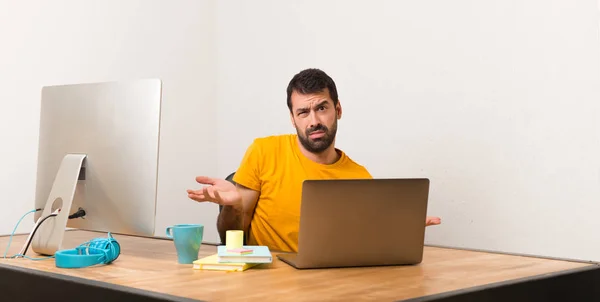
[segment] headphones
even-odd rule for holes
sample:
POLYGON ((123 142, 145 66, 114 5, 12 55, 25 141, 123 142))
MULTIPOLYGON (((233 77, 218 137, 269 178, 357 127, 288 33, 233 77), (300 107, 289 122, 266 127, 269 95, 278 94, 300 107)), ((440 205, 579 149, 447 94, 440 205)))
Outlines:
POLYGON ((55 261, 56 267, 63 268, 81 268, 101 264, 109 264, 116 260, 120 254, 120 245, 108 232, 108 238, 96 238, 82 244, 73 249, 61 250, 55 252, 55 261))

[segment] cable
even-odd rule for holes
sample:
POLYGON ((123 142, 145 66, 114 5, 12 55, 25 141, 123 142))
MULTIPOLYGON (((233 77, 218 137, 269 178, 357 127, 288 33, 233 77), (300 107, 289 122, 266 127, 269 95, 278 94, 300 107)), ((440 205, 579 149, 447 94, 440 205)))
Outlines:
POLYGON ((51 259, 51 258, 55 258, 55 256, 51 256, 38 258, 35 258, 24 255, 18 254, 15 255, 10 258, 14 258, 21 257, 26 258, 26 259, 35 261, 51 259))
POLYGON ((77 212, 74 213, 68 216, 68 219, 73 219, 83 217, 87 214, 83 208, 79 207, 77 212))
POLYGON ((29 211, 22 216, 18 221, 10 236, 8 244, 3 257, 5 259, 7 254, 12 241, 12 239, 18 227, 21 222, 28 214, 33 213, 34 213, 41 210, 42 209, 36 209, 29 211))
POLYGON ((31 239, 27 241, 27 243, 24 249, 19 255, 25 255, 27 252, 29 246, 35 234, 38 229, 42 224, 45 221, 49 218, 51 217, 55 217, 57 216, 60 209, 57 210, 51 214, 43 218, 40 222, 36 224, 30 236, 31 239))
MULTIPOLYGON (((16 257, 18 257, 18 255, 25 255, 26 251, 26 247, 30 244, 33 238, 34 232, 30 232, 28 237, 27 237, 26 241, 23 246, 19 252, 16 257)), ((57 216, 61 209, 59 209, 61 208, 57 209, 48 216, 41 219, 38 218, 35 225, 34 226, 34 230, 38 228, 42 221, 44 221, 50 216, 57 216)))
MULTIPOLYGON (((14 258, 21 257, 32 260, 43 260, 47 259, 54 258, 54 256, 45 257, 41 258, 33 258, 26 255, 28 249, 34 236, 38 229, 44 221, 51 217, 56 217, 60 211, 59 208, 49 215, 38 220, 34 226, 33 231, 29 235, 27 239, 26 243, 20 252, 8 258, 14 258)), ((12 232, 6 249, 3 258, 7 258, 7 254, 11 244, 15 233, 18 227, 21 222, 28 214, 43 210, 44 209, 38 208, 33 210, 29 211, 20 218, 12 232)), ((71 219, 83 217, 86 215, 86 212, 80 207, 77 212, 72 214, 67 218, 71 219)))

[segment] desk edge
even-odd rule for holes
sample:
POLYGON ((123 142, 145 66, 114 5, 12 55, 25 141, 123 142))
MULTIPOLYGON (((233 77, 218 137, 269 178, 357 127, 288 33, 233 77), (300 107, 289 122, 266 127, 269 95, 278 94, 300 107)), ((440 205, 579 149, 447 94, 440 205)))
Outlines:
POLYGON ((493 289, 496 289, 513 285, 522 284, 534 281, 541 281, 563 276, 589 272, 596 270, 600 276, 600 265, 592 263, 583 267, 569 269, 546 273, 539 274, 531 276, 496 282, 460 289, 443 292, 436 294, 428 295, 396 301, 403 302, 424 302, 437 301, 441 299, 446 299, 455 297, 462 295, 493 289))
POLYGON ((124 285, 90 279, 74 276, 30 268, 12 265, 4 263, 0 263, 0 271, 6 270, 24 274, 34 275, 40 277, 57 279, 61 281, 70 282, 94 287, 103 288, 108 290, 132 294, 135 295, 150 297, 158 299, 179 302, 203 302, 203 300, 194 299, 163 293, 141 289, 124 285))
POLYGON ((530 254, 511 252, 492 250, 473 248, 446 245, 428 244, 423 245, 427 247, 447 249, 468 251, 495 254, 523 257, 551 260, 579 263, 585 264, 596 265, 600 265, 600 261, 586 260, 567 258, 556 257, 530 254))

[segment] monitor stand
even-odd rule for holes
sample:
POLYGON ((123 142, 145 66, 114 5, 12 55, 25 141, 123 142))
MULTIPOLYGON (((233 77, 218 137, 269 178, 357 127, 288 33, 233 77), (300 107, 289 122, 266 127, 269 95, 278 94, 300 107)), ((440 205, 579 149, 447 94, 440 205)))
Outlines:
POLYGON ((77 184, 81 176, 85 177, 84 172, 82 169, 87 154, 66 154, 61 163, 52 186, 50 193, 42 213, 38 221, 51 214, 55 209, 60 208, 60 211, 56 217, 50 217, 40 224, 32 239, 31 245, 34 252, 44 255, 54 255, 55 252, 62 249, 62 243, 77 184))

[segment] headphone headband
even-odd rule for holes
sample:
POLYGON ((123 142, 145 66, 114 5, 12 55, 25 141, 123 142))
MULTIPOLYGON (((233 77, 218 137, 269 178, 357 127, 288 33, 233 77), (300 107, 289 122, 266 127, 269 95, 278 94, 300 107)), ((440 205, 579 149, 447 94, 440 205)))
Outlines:
POLYGON ((97 238, 82 244, 73 249, 62 250, 55 252, 55 262, 57 267, 62 268, 81 268, 101 264, 109 264, 116 260, 120 254, 120 245, 108 232, 108 238, 97 238))

